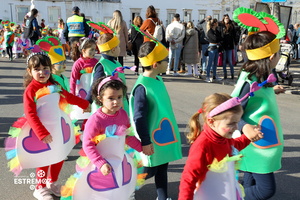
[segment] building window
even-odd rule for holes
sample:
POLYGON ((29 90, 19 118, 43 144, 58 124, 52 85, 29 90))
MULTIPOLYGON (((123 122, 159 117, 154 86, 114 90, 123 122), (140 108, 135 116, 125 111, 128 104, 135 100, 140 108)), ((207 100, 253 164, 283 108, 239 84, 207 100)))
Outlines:
POLYGON ((22 23, 24 22, 24 18, 25 16, 29 11, 30 7, 28 6, 16 6, 17 16, 17 23, 22 23))
POLYGON ((218 19, 216 20, 220 20, 220 11, 218 10, 213 10, 213 18, 218 19))
POLYGON ((141 10, 141 8, 132 8, 130 9, 131 13, 131 19, 130 20, 132 24, 133 22, 133 21, 136 16, 140 16, 141 10))
POLYGON ((204 19, 205 19, 206 15, 206 12, 208 11, 204 10, 199 10, 198 13, 199 13, 198 16, 198 22, 204 19))
POLYGON ((176 9, 167 9, 167 19, 165 24, 166 26, 172 22, 173 18, 176 13, 176 9))
POLYGON ((191 19, 192 13, 192 9, 183 9, 183 20, 184 22, 193 21, 191 19))
POLYGON ((48 22, 51 23, 56 23, 61 16, 61 8, 59 7, 52 6, 54 7, 48 7, 48 22))

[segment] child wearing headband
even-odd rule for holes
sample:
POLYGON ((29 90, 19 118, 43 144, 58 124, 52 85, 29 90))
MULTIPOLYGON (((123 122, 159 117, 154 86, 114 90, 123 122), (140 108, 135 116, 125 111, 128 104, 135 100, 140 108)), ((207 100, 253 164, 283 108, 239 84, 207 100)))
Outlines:
MULTIPOLYGON (((242 116, 242 120, 239 125, 239 129, 245 134, 251 134, 257 126, 261 127, 261 131, 264 135, 264 138, 251 144, 241 152, 244 156, 241 161, 240 170, 244 172, 244 176, 243 185, 245 189, 245 200, 263 200, 271 198, 276 193, 276 186, 274 172, 281 168, 281 160, 283 149, 283 135, 277 103, 275 94, 284 93, 284 88, 279 85, 267 84, 255 93, 254 97, 245 100, 242 105, 244 112, 242 116)), ((250 9, 240 8, 234 11, 234 20, 249 31, 250 33, 243 45, 248 58, 248 61, 242 66, 236 86, 231 96, 237 97, 242 96, 249 91, 250 86, 255 80, 259 83, 265 81, 275 67, 280 57, 280 46, 279 42, 280 38, 284 36, 285 32, 283 25, 273 16, 262 12, 258 13, 250 9)))
POLYGON ((162 79, 158 74, 166 72, 168 65, 168 51, 161 42, 153 40, 150 42, 146 42, 141 45, 138 55, 141 65, 145 68, 144 73, 139 76, 134 86, 130 96, 130 113, 131 123, 134 124, 136 132, 140 139, 142 144, 143 152, 141 155, 143 159, 146 173, 148 174, 146 178, 147 179, 155 176, 155 182, 157 194, 159 200, 164 200, 168 199, 168 178, 167 173, 168 167, 168 163, 182 158, 181 147, 181 141, 178 127, 167 90, 162 79))
POLYGON ((60 187, 57 180, 65 158, 75 146, 75 136, 71 120, 68 115, 64 112, 64 103, 75 104, 85 110, 89 105, 88 101, 75 96, 63 89, 53 79, 51 75, 52 67, 50 59, 46 53, 42 52, 37 53, 33 53, 28 57, 27 64, 27 72, 24 83, 25 88, 23 100, 25 117, 20 118, 13 126, 8 134, 12 135, 6 140, 7 158, 11 160, 9 162, 10 169, 18 176, 22 169, 36 168, 37 185, 34 191, 33 196, 38 199, 53 199, 51 193, 60 197, 60 187))
POLYGON ((242 155, 238 155, 238 151, 246 147, 252 141, 259 140, 262 136, 258 128, 249 134, 244 133, 241 137, 234 139, 232 137, 233 132, 237 130, 238 124, 243 113, 242 107, 239 99, 231 98, 228 94, 216 93, 205 98, 201 108, 191 118, 189 122, 190 131, 187 135, 187 139, 191 145, 188 158, 186 162, 180 183, 179 200, 201 199, 210 200, 225 199, 230 200, 243 198, 242 191, 236 179, 235 172, 235 162, 240 159, 242 155), (201 127, 199 116, 202 115, 203 127, 201 127))
POLYGON ((83 146, 84 155, 78 159, 76 168, 78 171, 63 188, 62 192, 62 196, 69 199, 71 194, 73 198, 81 200, 90 199, 128 199, 135 189, 137 177, 137 169, 131 157, 124 149, 125 143, 140 152, 142 150, 140 141, 134 136, 129 136, 128 134, 130 123, 127 113, 122 109, 123 97, 126 93, 127 87, 118 76, 116 72, 113 76, 103 77, 95 81, 92 90, 94 100, 100 107, 96 112, 91 115, 87 121, 83 136, 82 148, 83 146), (73 178, 76 179, 74 187, 70 187, 73 178))

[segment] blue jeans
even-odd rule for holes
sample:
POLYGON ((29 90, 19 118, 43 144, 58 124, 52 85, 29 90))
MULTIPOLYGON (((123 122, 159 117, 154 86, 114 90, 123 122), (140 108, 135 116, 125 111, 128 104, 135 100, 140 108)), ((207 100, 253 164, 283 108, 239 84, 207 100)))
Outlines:
POLYGON ((206 50, 209 44, 202 44, 202 62, 201 63, 203 72, 204 71, 206 71, 207 63, 207 56, 204 55, 204 53, 206 50))
POLYGON ((176 72, 178 71, 178 65, 179 61, 182 48, 182 44, 179 44, 178 42, 178 48, 172 49, 170 46, 169 51, 169 59, 168 70, 170 70, 170 66, 172 62, 172 58, 174 58, 173 67, 173 71, 176 72))
POLYGON ((276 190, 276 185, 275 180, 274 173, 260 174, 248 172, 244 172, 244 184, 243 184, 245 191, 245 200, 265 200, 270 198, 275 194, 276 190))
POLYGON ((231 76, 232 75, 234 74, 234 70, 232 56, 232 50, 225 50, 223 53, 223 70, 224 76, 227 76, 227 69, 226 71, 227 59, 230 67, 231 76))
MULTIPOLYGON (((209 51, 208 54, 209 59, 208 61, 207 70, 206 68, 207 75, 206 73, 207 78, 210 78, 210 74, 211 68, 212 66, 213 76, 216 77, 216 72, 218 60, 218 56, 219 52, 218 53, 218 48, 214 49, 213 51, 209 51)), ((214 45, 209 45, 212 46, 214 45)))

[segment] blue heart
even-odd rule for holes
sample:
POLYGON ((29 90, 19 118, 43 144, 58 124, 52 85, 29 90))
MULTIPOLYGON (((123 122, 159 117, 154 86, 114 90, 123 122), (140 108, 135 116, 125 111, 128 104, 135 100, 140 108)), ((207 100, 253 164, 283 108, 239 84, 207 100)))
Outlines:
POLYGON ((261 131, 264 135, 265 136, 261 139, 255 142, 254 143, 255 146, 259 148, 268 148, 276 146, 281 145, 280 141, 278 137, 277 128, 274 122, 270 117, 264 116, 260 119, 261 131))
POLYGON ((162 118, 159 128, 153 131, 153 138, 155 143, 160 146, 164 146, 169 144, 177 142, 177 140, 175 136, 173 128, 170 122, 167 118, 164 118, 163 120, 162 118))
POLYGON ((61 48, 55 48, 54 51, 56 53, 59 55, 63 56, 63 52, 61 48))

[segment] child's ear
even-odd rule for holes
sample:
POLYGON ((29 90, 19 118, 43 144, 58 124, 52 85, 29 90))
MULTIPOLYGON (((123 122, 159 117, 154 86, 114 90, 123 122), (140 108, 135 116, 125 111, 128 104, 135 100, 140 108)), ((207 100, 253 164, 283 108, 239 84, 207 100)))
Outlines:
POLYGON ((98 94, 97 98, 101 103, 102 101, 102 99, 98 94))
POLYGON ((212 118, 207 118, 206 123, 207 121, 207 123, 210 127, 214 127, 214 124, 213 124, 215 120, 212 118))
POLYGON ((158 63, 156 61, 152 66, 153 69, 155 69, 159 67, 158 63))

